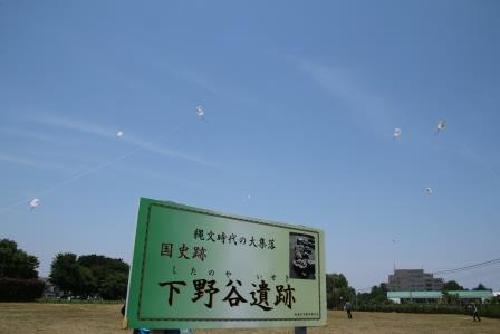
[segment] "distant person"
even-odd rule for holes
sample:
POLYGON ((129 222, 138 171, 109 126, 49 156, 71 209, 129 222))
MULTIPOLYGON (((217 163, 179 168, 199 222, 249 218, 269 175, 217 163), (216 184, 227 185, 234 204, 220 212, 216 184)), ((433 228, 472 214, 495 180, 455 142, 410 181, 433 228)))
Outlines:
POLYGON ((473 319, 474 323, 476 320, 476 316, 478 320, 480 323, 481 319, 479 315, 478 310, 478 309, 477 305, 473 304, 472 303, 473 315, 473 319))
POLYGON ((346 302, 346 305, 345 303, 344 308, 347 314, 348 319, 352 319, 352 315, 351 310, 352 312, 352 306, 350 302, 346 302))

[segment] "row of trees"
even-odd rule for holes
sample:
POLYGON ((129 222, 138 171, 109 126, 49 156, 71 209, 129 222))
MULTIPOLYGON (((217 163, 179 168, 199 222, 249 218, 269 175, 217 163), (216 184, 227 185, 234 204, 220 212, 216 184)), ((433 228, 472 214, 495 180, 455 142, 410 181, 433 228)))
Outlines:
POLYGON ((0 242, 0 277, 21 278, 27 279, 38 278, 38 273, 37 269, 39 265, 38 259, 34 256, 29 255, 24 251, 18 248, 17 243, 14 241, 6 239, 2 239, 0 242))
POLYGON ((38 259, 34 256, 31 256, 21 249, 19 249, 16 242, 8 239, 2 239, 0 242, 0 301, 25 301, 32 300, 39 297, 42 293, 45 285, 44 282, 38 279, 38 273, 37 269, 39 265, 38 259))
POLYGON ((372 287, 370 292, 366 293, 357 293, 353 287, 349 286, 347 278, 343 274, 327 274, 326 280, 327 298, 327 307, 330 309, 341 309, 346 302, 357 305, 380 305, 388 302, 387 297, 387 289, 386 284, 382 283, 381 285, 372 287))
POLYGON ((95 255, 89 255, 77 257, 76 254, 66 253, 64 254, 58 254, 52 262, 50 276, 50 281, 61 289, 68 295, 74 295, 86 297, 91 296, 97 296, 106 299, 123 299, 126 295, 129 266, 120 259, 116 259, 95 255))
MULTIPOLYGON (((342 308, 347 301, 360 306, 367 305, 367 306, 389 304, 390 302, 387 298, 387 285, 383 283, 377 286, 373 286, 370 292, 362 293, 356 293, 356 291, 353 287, 349 286, 347 278, 342 274, 327 274, 326 282, 327 292, 327 308, 334 309, 342 308)), ((458 290, 464 290, 464 287, 454 280, 450 280, 444 284, 443 291, 458 290)), ((454 295, 445 295, 445 301, 450 304, 454 304, 454 295)), ((478 286, 471 290, 489 290, 483 284, 479 284, 478 286)), ((489 302, 496 303, 500 302, 500 298, 494 298, 489 302)))
MULTIPOLYGON (((86 297, 91 296, 101 297, 105 299, 122 299, 126 297, 129 266, 120 259, 116 259, 95 255, 78 256, 71 253, 63 253, 56 256, 52 261, 50 275, 50 283, 54 284, 67 295, 86 297)), ((46 284, 38 278, 39 261, 36 257, 28 254, 24 250, 19 249, 16 242, 3 238, 0 242, 0 301, 11 301, 32 300, 40 297, 46 284)), ((386 285, 372 286, 370 293, 357 293, 353 287, 349 286, 347 278, 341 274, 327 274, 326 280, 327 296, 327 304, 329 308, 340 308, 348 301, 360 305, 380 305, 389 302, 386 297, 387 289, 386 285)), ((444 284, 443 290, 460 290, 465 289, 453 279, 444 284)), ((488 289, 480 283, 474 290, 488 289)), ((450 296, 450 300, 454 297, 450 296)))
MULTIPOLYGON (((65 253, 56 255, 52 262, 49 281, 65 293, 64 294, 84 297, 91 296, 101 297, 105 299, 120 299, 125 298, 126 294, 129 266, 120 259, 116 259, 95 255, 87 255, 78 257, 74 254, 65 253)), ((38 272, 39 262, 36 256, 30 255, 18 247, 15 241, 3 238, 0 242, 0 301, 22 301, 33 300, 42 296, 46 283, 38 278, 38 272)))
MULTIPOLYGON (((81 297, 96 296, 106 299, 118 299, 125 298, 126 294, 129 266, 120 259, 116 259, 95 255, 78 256, 71 253, 63 253, 57 255, 52 262, 49 278, 51 283, 55 285, 66 295, 81 296, 81 297)), ((28 300, 40 297, 46 284, 38 278, 38 272, 39 262, 37 258, 18 248, 15 241, 4 239, 0 241, 0 300, 28 300), (23 296, 23 291, 31 291, 23 296)), ((346 277, 342 274, 327 275, 327 303, 330 308, 342 305, 348 300, 353 301, 356 296, 355 289, 349 286, 346 277)))
MULTIPOLYGON (((467 290, 457 282, 454 280, 450 280, 443 285, 443 291, 456 290, 467 290)), ((471 289, 474 290, 491 290, 482 284, 481 283, 476 287, 471 289)))

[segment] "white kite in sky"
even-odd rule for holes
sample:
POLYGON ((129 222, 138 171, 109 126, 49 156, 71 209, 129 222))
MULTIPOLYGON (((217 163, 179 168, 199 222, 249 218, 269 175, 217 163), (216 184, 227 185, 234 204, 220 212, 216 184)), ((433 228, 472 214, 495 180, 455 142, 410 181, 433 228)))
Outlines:
POLYGON ((199 118, 203 119, 204 117, 205 112, 202 106, 200 105, 199 105, 195 107, 196 113, 196 114, 199 118))
POLYGON ((393 138, 395 139, 399 139, 402 135, 402 129, 400 128, 395 128, 393 134, 393 138))
POLYGON ((428 195, 432 195, 433 191, 431 187, 427 187, 424 189, 426 194, 428 195))
POLYGON ((40 200, 37 198, 32 199, 29 203, 30 209, 31 210, 32 210, 39 207, 40 205, 40 200))
POLYGON ((116 137, 121 137, 125 134, 124 133, 123 131, 119 131, 116 133, 116 137))
POLYGON ((447 126, 446 121, 444 120, 440 120, 437 125, 437 133, 439 133, 444 130, 447 126))

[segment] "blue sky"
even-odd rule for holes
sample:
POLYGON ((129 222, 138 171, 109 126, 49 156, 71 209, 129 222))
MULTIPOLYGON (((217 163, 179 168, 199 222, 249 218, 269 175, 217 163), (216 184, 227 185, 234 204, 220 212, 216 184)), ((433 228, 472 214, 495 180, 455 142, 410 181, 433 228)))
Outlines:
MULTIPOLYGON (((0 14, 0 236, 17 240, 20 246, 41 259, 41 275, 47 275, 53 255, 63 250, 81 255, 94 253, 131 260, 138 199, 144 197, 176 201, 199 207, 320 228, 326 230, 327 272, 343 272, 358 290, 385 281, 395 265, 400 268, 423 268, 428 272, 457 267, 500 257, 500 157, 498 153, 500 114, 500 4, 496 1, 321 1, 317 2, 263 1, 150 1, 144 4, 119 1, 1 1, 0 14), (30 212, 28 202, 34 197, 41 199, 41 206, 30 212), (448 128, 436 135, 437 121, 447 120, 448 128), (197 119, 195 106, 203 105, 205 120, 197 119), (395 126, 404 132, 399 140, 392 138, 395 126), (431 197, 423 191, 427 187, 434 189, 431 197)), ((444 277, 471 287, 481 283, 500 291, 499 266, 444 277)))

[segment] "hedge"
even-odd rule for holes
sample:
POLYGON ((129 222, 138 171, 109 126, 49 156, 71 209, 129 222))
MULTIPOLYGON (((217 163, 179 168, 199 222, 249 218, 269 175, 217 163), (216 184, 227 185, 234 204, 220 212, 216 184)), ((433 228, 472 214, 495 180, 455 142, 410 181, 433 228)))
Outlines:
POLYGON ((14 278, 0 277, 0 302, 16 302, 31 301, 35 300, 41 296, 45 287, 45 283, 38 279, 26 279, 14 278))
POLYGON ((39 303, 50 304, 123 304, 126 302, 123 300, 116 300, 94 299, 85 299, 73 298, 69 300, 66 298, 41 298, 37 299, 38 304, 39 303))
MULTIPOLYGON (((438 304, 393 304, 389 305, 361 305, 356 308, 357 311, 364 312, 385 312, 408 313, 440 314, 471 314, 471 310, 466 306, 438 304)), ((496 304, 484 304, 478 306, 480 316, 483 316, 496 318, 500 318, 500 305, 496 304)))

